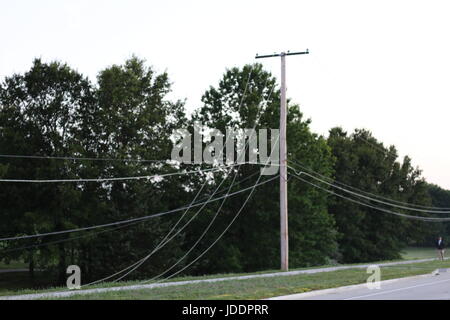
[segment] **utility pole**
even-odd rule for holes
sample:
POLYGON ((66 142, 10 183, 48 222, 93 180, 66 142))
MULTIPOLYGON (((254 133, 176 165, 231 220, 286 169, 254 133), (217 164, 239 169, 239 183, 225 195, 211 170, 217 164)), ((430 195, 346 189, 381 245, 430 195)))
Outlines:
POLYGON ((286 56, 291 55, 309 54, 308 48, 305 52, 299 52, 291 53, 288 51, 287 53, 283 52, 277 54, 267 55, 256 55, 255 59, 274 57, 281 57, 281 77, 280 126, 280 141, 279 139, 280 147, 280 238, 281 260, 281 271, 288 271, 289 267, 289 254, 288 231, 288 214, 287 181, 287 156, 286 133, 287 114, 286 87, 286 69, 285 60, 286 56))

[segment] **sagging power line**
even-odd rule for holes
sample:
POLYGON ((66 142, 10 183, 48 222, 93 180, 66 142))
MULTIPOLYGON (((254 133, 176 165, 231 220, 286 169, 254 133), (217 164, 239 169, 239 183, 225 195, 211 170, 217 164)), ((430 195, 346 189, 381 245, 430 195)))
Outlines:
POLYGON ((369 195, 395 203, 405 205, 412 207, 427 209, 432 211, 437 210, 449 210, 449 207, 441 207, 425 206, 407 202, 397 200, 377 194, 366 191, 344 183, 335 179, 326 176, 312 169, 304 164, 301 164, 298 159, 293 160, 292 158, 287 161, 292 164, 301 168, 301 170, 305 170, 315 174, 329 181, 363 193, 369 195))
MULTIPOLYGON (((154 253, 160 249, 177 235, 176 234, 165 242, 161 241, 156 248, 144 257, 125 268, 109 276, 99 280, 89 283, 83 286, 87 286, 105 281, 119 274, 125 273, 118 278, 114 280, 114 282, 119 281, 133 272, 149 259, 154 253)), ((187 252, 170 267, 168 268, 162 273, 147 281, 152 281, 158 278, 174 268, 177 265, 197 246, 209 230, 212 225, 215 221, 225 202, 226 198, 224 198, 212 219, 200 236, 187 252)), ((263 103, 260 103, 256 116, 255 123, 253 129, 258 125, 260 119, 263 103)), ((238 174, 240 167, 236 170, 233 180, 228 188, 227 195, 230 193, 231 189, 235 183, 235 180, 238 174)), ((187 223, 188 225, 204 207, 202 207, 197 212, 187 223)), ((268 97, 265 101, 269 100, 273 92, 275 85, 275 83, 269 93, 268 97)), ((246 90, 245 88, 239 107, 239 111, 245 96, 246 90)), ((245 143, 244 149, 246 150, 251 136, 245 143)), ((251 71, 245 87, 247 88, 250 80, 251 71)), ((261 175, 260 175, 255 185, 259 182, 261 175)), ((193 263, 191 263, 182 270, 184 270, 193 263)), ((233 220, 226 230, 230 227, 234 220, 233 220)), ((182 217, 177 221, 177 225, 182 218, 182 217)), ((227 177, 227 175, 221 183, 222 184, 227 177)), ((179 229, 177 233, 178 234, 182 229, 179 229)), ((254 135, 254 130, 250 134, 254 135)), ((223 153, 224 148, 222 148, 221 153, 223 153)), ((213 192, 213 196, 217 190, 217 189, 213 192)), ((251 193, 247 199, 250 199, 251 193)), ((219 240, 217 239, 213 245, 219 240)), ((272 149, 271 154, 272 156, 273 151, 272 149)), ((207 249, 208 251, 212 246, 207 249)))
MULTIPOLYGON (((124 220, 103 224, 80 228, 71 229, 45 233, 36 234, 32 235, 28 235, 9 237, 0 238, 0 241, 8 241, 26 239, 35 238, 54 235, 64 234, 76 232, 85 231, 101 228, 113 226, 120 225, 132 222, 141 221, 151 219, 173 213, 185 210, 190 206, 186 206, 167 211, 145 216, 124 220)), ((205 203, 211 203, 223 199, 227 197, 236 195, 251 189, 251 186, 232 193, 227 196, 223 196, 212 199, 209 201, 193 204, 192 207, 197 207, 202 205, 205 203)), ((270 181, 275 178, 271 178, 257 185, 262 185, 270 181)))
MULTIPOLYGON (((429 222, 446 222, 450 221, 450 218, 441 218, 433 217, 417 216, 409 215, 394 211, 383 208, 366 203, 347 197, 318 185, 300 177, 301 174, 305 174, 305 172, 297 172, 293 170, 295 173, 293 176, 297 179, 309 184, 328 193, 335 195, 344 199, 358 204, 367 207, 386 213, 398 216, 405 218, 424 221, 429 222)), ((319 179, 311 175, 307 175, 317 180, 319 179)))
MULTIPOLYGON (((401 209, 403 209, 412 211, 428 213, 437 214, 446 214, 450 213, 450 211, 429 210, 425 209, 413 208, 408 206, 400 205, 384 201, 363 195, 361 193, 357 193, 341 187, 329 182, 325 180, 320 179, 308 173, 303 171, 302 173, 321 182, 334 187, 343 191, 350 194, 357 195, 362 198, 368 199, 368 200, 380 203, 401 209)), ((297 171, 294 167, 290 167, 292 170, 297 171)))

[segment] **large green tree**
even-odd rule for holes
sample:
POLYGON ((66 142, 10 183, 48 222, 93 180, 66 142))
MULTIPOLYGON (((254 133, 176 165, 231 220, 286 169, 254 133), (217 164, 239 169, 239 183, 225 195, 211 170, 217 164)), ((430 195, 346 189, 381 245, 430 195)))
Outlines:
MULTIPOLYGON (((217 86, 212 86, 203 94, 201 106, 187 119, 183 102, 168 98, 172 86, 166 73, 158 73, 143 60, 133 57, 118 65, 113 65, 99 72, 95 84, 75 70, 60 62, 45 63, 37 58, 28 72, 6 77, 0 86, 0 155, 26 155, 43 157, 0 157, 0 177, 10 179, 71 179, 145 176, 212 167, 208 164, 175 163, 164 161, 171 158, 173 130, 183 128, 193 129, 195 121, 225 133, 227 129, 279 129, 280 92, 275 78, 259 64, 227 69, 217 86)), ((301 170, 324 179, 335 179, 349 186, 407 203, 450 207, 446 192, 426 183, 408 157, 398 162, 395 147, 386 148, 366 130, 357 130, 350 135, 339 128, 331 129, 328 140, 310 131, 310 120, 304 118, 298 105, 288 101, 287 135, 289 170, 289 216, 290 266, 297 267, 319 265, 335 260, 346 262, 367 261, 396 258, 404 244, 425 244, 436 232, 445 233, 445 228, 393 216, 334 197, 325 191, 332 188, 306 175, 294 176, 301 170)), ((167 244, 130 275, 135 278, 148 278, 171 268, 168 273, 200 274, 224 272, 243 272, 279 268, 279 185, 277 176, 263 176, 259 182, 275 179, 257 188, 247 203, 248 192, 186 211, 183 220, 174 228, 182 212, 128 225, 0 243, 0 261, 23 260, 29 263, 31 277, 36 268, 45 270, 54 283, 65 283, 67 265, 76 264, 81 267, 83 283, 111 275, 150 253, 170 231, 176 232, 192 218, 192 222, 167 244), (207 254, 201 254, 223 234, 207 254), (245 207, 235 221, 236 215, 245 202, 245 207)), ((227 171, 210 174, 174 175, 166 178, 100 182, 38 183, 0 183, 0 234, 4 237, 36 234, 109 223, 171 210, 213 197, 214 190, 220 196, 253 186, 260 174, 261 166, 248 163, 227 171)))
MULTIPOLYGON (((438 208, 443 208, 439 211, 450 211, 450 191, 442 188, 435 184, 428 184, 427 186, 428 192, 431 198, 431 202, 433 207, 438 208)), ((442 223, 437 226, 435 231, 433 235, 426 239, 426 242, 422 245, 429 246, 434 242, 439 235, 443 236, 445 240, 450 237, 450 223, 442 223)), ((441 216, 448 217, 448 214, 441 214, 441 216)))
MULTIPOLYGON (((345 188, 351 187, 361 189, 364 196, 378 195, 385 198, 379 199, 386 202, 386 198, 406 203, 424 205, 430 204, 425 182, 421 176, 421 172, 412 166, 410 158, 406 156, 402 162, 397 161, 397 152, 394 146, 387 148, 373 137, 368 130, 356 130, 353 134, 349 135, 340 128, 334 128, 330 131, 328 142, 336 158, 335 171, 335 179, 345 188)), ((431 231, 429 223, 415 221, 390 214, 352 202, 346 199, 335 197, 330 204, 330 211, 335 218, 340 236, 339 245, 343 262, 349 262, 372 261, 399 258, 400 251, 407 245, 423 240, 431 231)), ((377 202, 369 202, 364 198, 358 198, 358 201, 366 202, 370 205, 384 208, 390 210, 412 215, 425 215, 425 213, 407 211, 377 202)), ((352 194, 339 192, 347 197, 354 198, 352 194)), ((362 194, 359 190, 349 189, 355 192, 362 194)))
MULTIPOLYGON (((0 119, 2 130, 2 138, 0 144, 2 154, 61 156, 71 155, 79 148, 74 138, 81 124, 80 117, 82 110, 89 109, 94 104, 93 91, 90 82, 80 74, 64 64, 56 62, 47 64, 37 59, 30 70, 23 75, 17 74, 5 79, 0 91, 1 110, 0 119)), ((7 184, 0 184, 2 200, 2 219, 7 222, 4 234, 32 234, 38 232, 47 232, 71 227, 81 190, 76 184, 7 184)), ((77 176, 77 165, 72 162, 49 159, 29 159, 9 158, 3 160, 7 168, 4 177, 19 179, 51 179, 72 178, 77 176)), ((38 251, 33 248, 16 253, 29 261, 31 273, 36 259, 43 264, 57 264, 60 282, 65 275, 66 255, 66 247, 62 244, 53 247, 38 251)))
MULTIPOLYGON (((183 103, 169 101, 166 96, 170 91, 170 83, 166 73, 157 74, 140 59, 133 57, 121 65, 114 65, 100 72, 97 87, 65 64, 57 62, 45 63, 37 59, 29 72, 7 77, 1 86, 0 99, 1 154, 65 157, 98 158, 103 161, 23 158, 2 158, 1 171, 3 177, 13 179, 68 179, 125 177, 160 174, 179 170, 164 162, 122 161, 130 157, 136 160, 170 159, 172 129, 182 126, 185 121, 183 103)), ((14 235, 43 233, 112 222, 168 210, 185 204, 190 194, 185 187, 189 182, 188 177, 175 177, 159 181, 143 180, 103 182, 33 184, 29 183, 1 184, 2 218, 1 230, 3 235, 14 235)), ((175 217, 155 219, 116 230, 46 237, 2 244, 7 253, 2 259, 26 259, 32 271, 36 263, 63 283, 68 263, 82 266, 84 282, 110 274, 147 254, 164 237, 175 217), (29 249, 8 251, 25 246, 29 249), (49 242, 58 242, 50 245, 41 245, 49 242)), ((177 252, 178 245, 173 244, 137 271, 148 275, 159 272, 177 252)))
MULTIPOLYGON (((141 59, 133 57, 121 65, 114 65, 100 72, 98 77, 97 102, 92 124, 88 125, 91 135, 87 135, 85 140, 91 155, 114 159, 155 160, 165 160, 170 158, 172 144, 170 138, 173 130, 182 126, 186 120, 184 114, 184 105, 179 101, 173 102, 167 99, 171 86, 166 73, 158 74, 141 59)), ((189 182, 189 177, 173 177, 158 182, 145 180, 115 181, 100 185, 89 185, 92 191, 85 194, 85 203, 90 203, 92 212, 87 223, 101 224, 110 221, 117 221, 169 210, 186 204, 189 195, 182 186, 189 182)), ((104 274, 110 274, 127 266, 150 252, 164 236, 169 229, 174 218, 164 217, 122 229, 118 232, 105 233, 94 242, 90 240, 86 250, 79 253, 86 255, 84 269, 95 270, 92 277, 104 274)), ((118 177, 140 176, 172 172, 178 170, 164 162, 144 161, 116 161, 112 162, 96 162, 92 164, 97 176, 118 177)), ((155 274, 176 257, 178 245, 175 240, 136 271, 133 276, 155 274)))
MULTIPOLYGON (((262 270, 279 267, 280 246, 279 241, 279 187, 278 178, 271 182, 258 188, 236 221, 224 237, 196 267, 198 273, 214 270, 218 272, 262 270)), ((279 129, 280 92, 276 86, 276 79, 259 64, 226 70, 217 87, 210 87, 202 97, 203 104, 193 116, 193 120, 200 121, 209 128, 216 128, 224 132, 228 128, 252 129, 256 123, 256 129, 279 129)), ((336 251, 336 237, 333 218, 327 212, 326 195, 315 190, 310 186, 291 179, 289 185, 290 261, 293 267, 323 264, 333 257, 336 251)), ((330 149, 323 138, 311 133, 308 120, 304 120, 298 106, 289 102, 288 131, 288 143, 289 157, 298 158, 315 166, 320 172, 328 176, 332 174, 333 162, 330 149)), ((205 243, 211 243, 217 236, 229 224, 249 194, 245 194, 232 200, 228 200, 221 210, 214 229, 206 238, 205 243)), ((247 164, 238 169, 236 181, 252 177, 244 184, 251 186, 259 174, 260 166, 247 164)), ((203 215, 204 220, 212 219, 210 215, 203 215)), ((229 185, 233 175, 224 184, 229 185)), ((261 178, 263 182, 271 176, 261 178)))

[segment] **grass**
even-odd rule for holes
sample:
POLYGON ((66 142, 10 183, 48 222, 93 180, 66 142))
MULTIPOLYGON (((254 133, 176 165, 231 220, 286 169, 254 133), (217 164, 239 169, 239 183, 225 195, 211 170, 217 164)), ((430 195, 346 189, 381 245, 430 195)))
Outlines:
MULTIPOLYGON (((42 277, 42 275, 38 277, 40 281, 39 289, 32 285, 26 273, 9 273, 7 274, 0 274, 0 296, 26 294, 30 294, 46 292, 66 291, 67 287, 56 287, 49 285, 45 285, 45 283, 50 283, 48 279, 42 277), (7 279, 2 281, 5 277, 7 279), (20 281, 21 278, 24 281, 20 281)), ((217 274, 198 276, 181 276, 164 281, 166 282, 183 281, 205 279, 209 279, 231 277, 282 272, 279 270, 265 270, 263 271, 248 273, 239 273, 217 274)), ((103 288, 134 285, 138 284, 142 284, 142 280, 134 280, 132 281, 121 281, 117 283, 109 282, 100 283, 89 287, 89 289, 94 288, 103 288)), ((326 265, 314 267, 292 269, 291 271, 310 269, 317 269, 335 266, 338 266, 335 264, 333 265, 326 265)), ((373 263, 379 263, 395 261, 402 261, 400 260, 391 260, 375 262, 373 263)), ((359 263, 347 264, 345 265, 359 265, 359 263)))
POLYGON ((28 268, 28 264, 24 262, 20 261, 10 261, 8 265, 4 262, 0 262, 0 270, 4 270, 19 269, 26 269, 28 268))
MULTIPOLYGON (((364 282, 368 276, 363 269, 353 269, 307 275, 241 280, 233 280, 216 283, 201 284, 142 290, 115 292, 91 295, 77 295, 70 299, 252 299, 287 294, 359 283, 364 282)), ((0 296, 57 291, 64 291, 68 288, 46 286, 46 290, 33 289, 27 273, 14 273, 0 274, 0 296)), ((445 263, 435 261, 426 263, 387 267, 383 268, 383 278, 388 279, 413 275, 428 273, 439 267, 450 267, 445 263)), ((436 252, 431 248, 407 248, 402 255, 402 260, 408 260, 430 258, 435 258, 436 252)), ((168 281, 179 281, 228 277, 249 274, 232 274, 216 275, 218 274, 199 277, 183 277, 175 278, 168 281)), ((117 283, 104 283, 88 288, 100 288, 140 284, 140 281, 129 281, 117 283)), ((251 274, 258 274, 279 272, 279 270, 268 270, 251 274)), ((327 266, 316 267, 322 268, 327 266)))
POLYGON ((28 264, 24 262, 19 260, 20 261, 10 261, 8 264, 4 262, 0 262, 0 295, 5 294, 5 295, 14 293, 19 292, 25 290, 29 292, 33 292, 37 290, 46 288, 50 286, 51 280, 48 276, 42 272, 35 270, 35 281, 32 280, 28 271, 22 271, 24 270, 28 270, 28 264), (21 269, 17 271, 13 271, 17 269, 21 269), (35 288, 33 289, 26 289, 28 288, 35 288), (1 272, 3 271, 9 271, 7 272, 1 272))
MULTIPOLYGON (((226 300, 230 299, 245 300, 261 299, 275 296, 306 292, 310 291, 356 284, 366 283, 368 276, 365 269, 349 269, 337 271, 309 274, 240 280, 233 280, 214 283, 201 283, 158 288, 88 294, 77 295, 64 299, 77 300, 113 300, 120 299, 147 300, 181 300, 226 300)), ((433 261, 406 265, 382 267, 381 272, 382 280, 386 280, 429 273, 438 268, 450 268, 450 262, 433 261)))
POLYGON ((422 259, 433 258, 437 258, 437 253, 435 248, 412 247, 411 247, 410 248, 406 248, 402 254, 402 258, 406 260, 422 259))

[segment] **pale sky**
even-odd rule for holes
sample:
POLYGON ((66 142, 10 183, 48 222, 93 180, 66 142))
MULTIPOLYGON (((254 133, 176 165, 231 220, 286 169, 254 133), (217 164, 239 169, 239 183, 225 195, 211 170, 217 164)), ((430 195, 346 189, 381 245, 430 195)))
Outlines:
MULTIPOLYGON (((350 132, 355 128, 368 128, 379 139, 388 144, 395 144, 402 156, 406 154, 412 157, 414 165, 420 167, 428 181, 450 189, 450 150, 448 140, 448 120, 450 113, 450 4, 445 0, 401 1, 392 0, 356 1, 218 1, 58 0, 0 0, 0 78, 29 69, 34 57, 41 57, 44 61, 61 60, 94 80, 98 71, 112 64, 121 64, 133 54, 143 58, 158 71, 167 71, 173 84, 173 98, 186 98, 189 110, 199 106, 202 93, 211 85, 217 84, 225 69, 255 62, 255 53, 268 54, 287 50, 296 51, 310 50, 310 55, 287 57, 288 96, 301 105, 303 114, 312 119, 312 130, 325 135, 332 126, 341 126, 350 132)), ((279 58, 257 60, 279 78, 279 58)))

